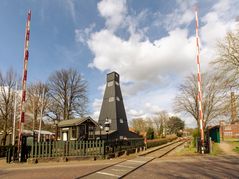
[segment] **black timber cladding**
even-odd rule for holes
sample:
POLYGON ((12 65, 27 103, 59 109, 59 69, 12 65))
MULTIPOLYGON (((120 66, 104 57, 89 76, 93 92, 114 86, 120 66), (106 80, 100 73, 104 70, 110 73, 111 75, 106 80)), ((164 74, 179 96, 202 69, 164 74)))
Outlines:
POLYGON ((123 137, 128 137, 129 135, 129 130, 128 125, 127 118, 124 106, 123 99, 120 87, 119 81, 120 77, 118 73, 114 72, 110 72, 112 73, 107 74, 107 78, 106 82, 107 82, 105 89, 105 91, 102 104, 98 123, 103 126, 107 118, 112 121, 111 122, 110 127, 110 131, 115 130, 117 131, 118 137, 122 136, 123 137))

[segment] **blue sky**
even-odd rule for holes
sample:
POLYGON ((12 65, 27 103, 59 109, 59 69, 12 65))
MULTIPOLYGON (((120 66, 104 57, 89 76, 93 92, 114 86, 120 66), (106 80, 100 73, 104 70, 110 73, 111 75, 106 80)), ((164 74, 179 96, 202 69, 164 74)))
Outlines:
MULTIPOLYGON (((88 82, 89 89, 88 94, 90 100, 89 107, 89 114, 97 120, 100 108, 104 87, 106 74, 111 71, 117 71, 121 77, 121 87, 127 112, 128 120, 134 117, 148 117, 161 110, 165 110, 173 115, 173 100, 177 92, 177 87, 183 81, 184 77, 192 72, 196 72, 195 51, 195 25, 194 8, 196 3, 199 9, 201 48, 201 67, 203 72, 209 69, 209 62, 215 58, 216 53, 215 48, 216 42, 221 40, 227 32, 238 27, 238 16, 239 2, 235 0, 205 0, 198 2, 194 0, 140 0, 105 0, 101 1, 91 0, 27 0, 23 1, 13 0, 2 0, 0 6, 0 21, 1 25, 0 32, 0 70, 4 72, 11 67, 21 74, 23 63, 23 51, 26 17, 28 9, 32 10, 29 65, 28 70, 28 82, 46 81, 50 74, 56 70, 71 67, 77 68, 88 82)), ((188 126, 195 126, 195 122, 189 117, 184 117, 188 126)))

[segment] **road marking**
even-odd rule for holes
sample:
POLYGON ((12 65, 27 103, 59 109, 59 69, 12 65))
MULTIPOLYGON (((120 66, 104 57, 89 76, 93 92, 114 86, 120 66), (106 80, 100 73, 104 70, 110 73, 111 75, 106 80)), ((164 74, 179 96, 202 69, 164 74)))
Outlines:
POLYGON ((132 168, 132 169, 136 167, 128 166, 126 166, 122 165, 118 164, 120 165, 114 165, 116 166, 128 168, 132 168))
POLYGON ((141 163, 145 163, 147 161, 143 161, 133 160, 126 160, 130 162, 141 163))
POLYGON ((96 173, 105 175, 117 177, 121 177, 121 176, 109 173, 103 172, 96 172, 96 173))
POLYGON ((111 170, 116 171, 126 171, 128 170, 120 169, 113 169, 115 168, 111 169, 111 170))
POLYGON ((153 159, 155 157, 141 157, 144 158, 153 159))

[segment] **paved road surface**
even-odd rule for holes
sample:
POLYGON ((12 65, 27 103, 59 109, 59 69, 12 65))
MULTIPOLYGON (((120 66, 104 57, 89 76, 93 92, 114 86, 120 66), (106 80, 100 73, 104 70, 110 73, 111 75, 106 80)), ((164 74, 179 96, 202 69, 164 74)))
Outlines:
MULTIPOLYGON (((139 179, 174 178, 239 178, 239 156, 218 156, 220 157, 210 156, 176 157, 164 157, 166 158, 157 159, 141 167, 124 178, 129 179, 139 179)), ((56 163, 50 164, 40 164, 25 166, 14 166, 14 164, 7 165, 10 167, 0 167, 0 178, 3 179, 7 178, 9 179, 13 178, 24 179, 55 179, 53 178, 62 179, 70 179, 82 176, 90 172, 92 172, 109 165, 120 161, 118 160, 109 160, 105 161, 90 161, 72 162, 57 164, 56 163)))
POLYGON ((140 178, 141 179, 156 179, 161 178, 159 179, 170 178, 201 178, 205 179, 210 178, 232 178, 239 179, 239 155, 237 156, 221 156, 217 157, 213 156, 208 156, 178 157, 172 157, 157 159, 145 165, 138 170, 137 170, 125 177, 127 179, 136 179, 140 178))

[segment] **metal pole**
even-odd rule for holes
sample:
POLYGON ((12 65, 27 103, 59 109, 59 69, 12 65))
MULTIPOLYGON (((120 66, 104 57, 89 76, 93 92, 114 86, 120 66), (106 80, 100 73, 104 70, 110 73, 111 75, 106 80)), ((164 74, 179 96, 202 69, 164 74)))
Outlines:
POLYGON ((100 128, 100 141, 101 139, 101 126, 100 128))
POLYGON ((28 52, 29 47, 30 31, 30 26, 31 14, 31 10, 29 10, 27 18, 26 29, 25 36, 24 53, 24 65, 23 69, 22 84, 22 91, 21 106, 20 110, 21 114, 20 113, 19 128, 18 145, 18 151, 19 161, 21 161, 21 148, 22 132, 24 128, 25 116, 25 106, 26 94, 26 90, 27 72, 28 60, 29 54, 29 50, 28 52))
POLYGON ((204 152, 204 137, 203 118, 202 100, 202 98, 201 84, 201 80, 200 63, 200 50, 199 41, 198 22, 198 16, 197 11, 195 11, 196 23, 196 42, 197 52, 196 56, 197 62, 197 70, 198 90, 198 99, 199 113, 199 117, 200 131, 201 143, 202 149, 201 147, 202 155, 204 152))
POLYGON ((43 86, 43 93, 41 97, 41 103, 42 101, 41 108, 41 114, 39 127, 38 136, 38 142, 40 142, 40 141, 41 127, 43 115, 44 99, 45 93, 45 89, 43 86))
POLYGON ((15 137, 16 123, 16 117, 17 103, 16 97, 17 95, 17 87, 18 85, 16 80, 16 84, 14 98, 14 112, 13 127, 12 140, 12 144, 14 147, 15 143, 15 137))

